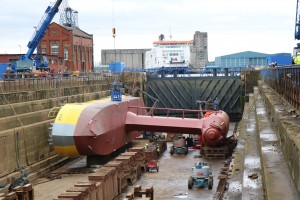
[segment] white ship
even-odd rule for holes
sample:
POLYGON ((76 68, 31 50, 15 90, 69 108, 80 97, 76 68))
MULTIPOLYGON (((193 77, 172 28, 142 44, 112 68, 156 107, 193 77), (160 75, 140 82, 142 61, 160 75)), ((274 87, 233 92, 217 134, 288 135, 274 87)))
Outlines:
POLYGON ((186 41, 167 41, 163 40, 161 41, 157 41, 153 42, 153 46, 152 50, 146 52, 146 69, 159 68, 165 67, 166 68, 177 68, 188 67, 190 62, 190 46, 191 48, 193 42, 192 40, 186 41))

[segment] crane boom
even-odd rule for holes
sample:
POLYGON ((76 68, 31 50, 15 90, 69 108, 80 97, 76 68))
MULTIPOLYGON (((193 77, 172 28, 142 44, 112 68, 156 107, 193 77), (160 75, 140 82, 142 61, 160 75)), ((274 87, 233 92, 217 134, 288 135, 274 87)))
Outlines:
MULTIPOLYGON (((58 11, 58 9, 63 0, 57 0, 54 6, 49 5, 46 10, 42 18, 33 35, 27 45, 28 49, 27 53, 23 56, 21 56, 20 61, 26 62, 25 63, 32 60, 31 56, 32 56, 33 53, 38 46, 39 43, 43 37, 46 31, 49 26, 55 15, 58 11)), ((44 65, 46 68, 48 65, 48 63, 40 63, 40 61, 36 56, 35 61, 35 65, 38 66, 44 65)), ((32 62, 31 65, 32 67, 32 62)))
POLYGON ((299 15, 300 13, 299 8, 300 10, 299 6, 299 2, 300 0, 297 0, 296 9, 296 14, 295 29, 295 38, 296 40, 300 40, 300 17, 299 15))

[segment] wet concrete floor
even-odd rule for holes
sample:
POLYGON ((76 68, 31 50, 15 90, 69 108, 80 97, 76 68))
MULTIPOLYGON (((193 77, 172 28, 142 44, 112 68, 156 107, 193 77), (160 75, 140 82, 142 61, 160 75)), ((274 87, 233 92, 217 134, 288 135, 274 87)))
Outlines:
MULTIPOLYGON (((211 199, 216 191, 218 181, 217 179, 220 169, 223 165, 224 159, 210 159, 198 158, 199 150, 195 149, 189 149, 188 155, 178 155, 176 154, 170 155, 169 151, 165 152, 159 161, 159 172, 150 172, 144 173, 140 179, 132 186, 128 187, 126 191, 116 199, 120 200, 124 199, 127 192, 132 192, 134 186, 139 185, 143 187, 153 186, 154 190, 154 195, 155 199, 163 199, 167 200, 178 199, 211 199), (195 186, 191 189, 188 189, 188 179, 192 172, 192 168, 198 161, 207 161, 211 165, 213 173, 214 179, 214 183, 213 188, 214 189, 210 190, 206 187, 201 188, 195 186)), ((168 148, 173 144, 168 143, 168 148)))

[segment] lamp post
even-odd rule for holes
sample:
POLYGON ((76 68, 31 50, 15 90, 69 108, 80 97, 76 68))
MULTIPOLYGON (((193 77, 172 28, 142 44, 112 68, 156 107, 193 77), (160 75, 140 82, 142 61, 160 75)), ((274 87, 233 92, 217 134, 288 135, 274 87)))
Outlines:
POLYGON ((18 45, 20 49, 20 56, 21 54, 21 45, 18 45))

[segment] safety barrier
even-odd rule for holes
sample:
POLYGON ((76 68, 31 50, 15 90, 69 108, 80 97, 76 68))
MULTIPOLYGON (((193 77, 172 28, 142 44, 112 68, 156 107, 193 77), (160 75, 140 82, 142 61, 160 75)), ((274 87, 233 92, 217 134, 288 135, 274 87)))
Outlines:
POLYGON ((85 74, 81 74, 78 76, 68 76, 61 74, 57 73, 55 74, 48 74, 44 77, 39 76, 37 77, 34 76, 30 77, 22 77, 9 79, 5 79, 0 83, 4 92, 5 92, 28 91, 58 89, 62 88, 69 87, 100 84, 104 82, 111 82, 112 78, 111 76, 106 74, 100 73, 85 74))
POLYGON ((282 95, 285 99, 287 101, 293 106, 297 109, 299 109, 300 107, 300 69, 299 65, 294 67, 286 67, 270 68, 261 70, 261 74, 262 80, 275 90, 278 94, 282 95))

